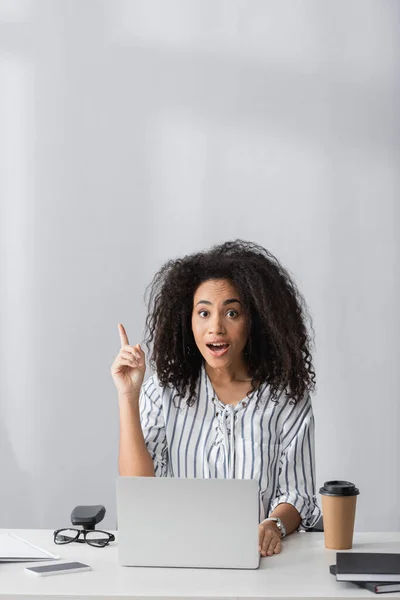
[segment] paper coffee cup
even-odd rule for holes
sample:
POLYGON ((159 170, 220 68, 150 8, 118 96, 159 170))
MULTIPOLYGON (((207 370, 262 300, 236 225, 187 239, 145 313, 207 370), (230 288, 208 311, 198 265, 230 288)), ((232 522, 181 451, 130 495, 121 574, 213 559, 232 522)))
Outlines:
POLYGON ((322 497, 322 507, 324 530, 325 547, 328 549, 343 550, 352 548, 357 497, 359 491, 352 482, 335 480, 326 482, 319 491, 322 497))

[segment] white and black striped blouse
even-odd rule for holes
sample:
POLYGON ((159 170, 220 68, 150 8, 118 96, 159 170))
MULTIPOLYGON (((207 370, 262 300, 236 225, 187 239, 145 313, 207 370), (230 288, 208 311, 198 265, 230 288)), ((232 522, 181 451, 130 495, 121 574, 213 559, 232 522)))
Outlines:
POLYGON ((216 478, 258 479, 260 495, 260 521, 270 514, 279 503, 290 503, 297 509, 302 519, 302 528, 311 527, 319 518, 320 510, 316 502, 315 491, 314 422, 310 394, 295 405, 284 395, 274 402, 270 397, 268 384, 234 406, 221 403, 214 392, 211 382, 203 365, 198 383, 197 398, 193 406, 187 406, 186 399, 179 399, 170 386, 161 387, 155 374, 143 384, 140 399, 141 424, 147 448, 153 460, 156 476, 216 478))

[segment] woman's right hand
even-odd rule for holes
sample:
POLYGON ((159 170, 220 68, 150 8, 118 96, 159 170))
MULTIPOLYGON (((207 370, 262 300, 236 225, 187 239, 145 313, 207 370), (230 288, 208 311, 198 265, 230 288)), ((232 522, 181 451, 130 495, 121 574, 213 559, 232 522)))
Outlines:
POLYGON ((146 368, 145 355, 139 344, 133 346, 129 345, 127 334, 122 324, 118 325, 121 344, 121 348, 111 367, 111 374, 116 387, 120 396, 130 396, 139 393, 144 379, 146 368))

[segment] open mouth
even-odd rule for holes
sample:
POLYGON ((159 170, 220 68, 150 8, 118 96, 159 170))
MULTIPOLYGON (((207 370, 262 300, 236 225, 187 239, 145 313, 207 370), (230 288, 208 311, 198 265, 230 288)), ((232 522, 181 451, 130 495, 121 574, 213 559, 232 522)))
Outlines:
POLYGON ((211 344, 206 344, 210 352, 213 356, 218 357, 223 356, 228 350, 230 345, 228 344, 223 343, 213 344, 209 343, 211 344))

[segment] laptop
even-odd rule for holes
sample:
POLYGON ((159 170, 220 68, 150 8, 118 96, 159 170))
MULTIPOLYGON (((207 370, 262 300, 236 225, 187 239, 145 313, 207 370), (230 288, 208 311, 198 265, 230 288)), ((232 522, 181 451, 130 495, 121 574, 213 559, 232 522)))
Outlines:
POLYGON ((117 478, 118 559, 119 565, 132 566, 249 569, 259 568, 260 556, 258 548, 259 494, 257 480, 145 477, 121 477, 117 478))

